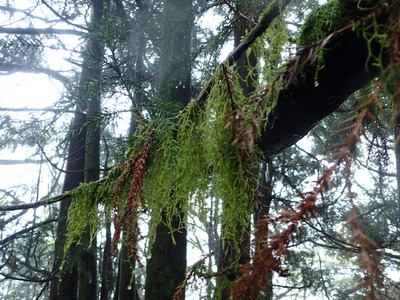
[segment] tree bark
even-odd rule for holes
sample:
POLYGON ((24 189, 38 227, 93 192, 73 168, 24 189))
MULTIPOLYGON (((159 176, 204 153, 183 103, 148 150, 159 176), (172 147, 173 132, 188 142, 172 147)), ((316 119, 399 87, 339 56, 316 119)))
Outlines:
MULTIPOLYGON (((171 102, 171 109, 169 113, 173 116, 190 101, 191 93, 191 64, 190 60, 191 42, 191 30, 193 25, 193 21, 191 15, 192 1, 166 0, 164 4, 160 61, 160 89, 159 94, 160 100, 171 102)), ((176 292, 176 289, 185 278, 186 266, 186 234, 187 236, 186 228, 182 228, 182 223, 185 219, 185 214, 181 209, 181 214, 174 217, 171 224, 175 231, 171 233, 169 227, 163 223, 166 221, 164 212, 163 214, 163 222, 159 224, 156 229, 156 235, 151 251, 152 254, 147 263, 147 273, 145 285, 145 300, 151 300, 155 299, 164 300, 170 300, 176 292)), ((173 191, 170 196, 173 197, 173 191)))

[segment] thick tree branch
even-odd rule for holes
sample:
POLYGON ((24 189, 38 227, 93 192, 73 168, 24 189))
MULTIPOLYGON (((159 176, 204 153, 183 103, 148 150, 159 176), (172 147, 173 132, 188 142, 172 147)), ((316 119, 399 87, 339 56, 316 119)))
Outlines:
MULTIPOLYGON (((361 34, 355 30, 349 25, 330 35, 318 45, 313 46, 324 48, 322 55, 323 67, 320 71, 316 68, 320 67, 316 62, 321 58, 314 47, 306 47, 303 51, 303 61, 298 62, 302 71, 289 70, 281 77, 286 79, 286 85, 280 93, 276 107, 269 117, 268 123, 264 129, 261 138, 258 142, 259 147, 264 153, 266 159, 277 154, 295 143, 302 138, 321 120, 333 112, 352 94, 380 75, 381 69, 375 65, 373 60, 368 61, 372 50, 376 57, 382 45, 375 43, 368 44, 361 34), (304 56, 305 51, 309 51, 304 56)), ((282 7, 277 3, 261 17, 260 21, 246 37, 243 41, 220 65, 232 65, 268 27, 272 21, 290 1, 284 1, 282 7)), ((206 101, 214 81, 214 76, 206 84, 196 99, 196 104, 201 105, 206 101)), ((387 23, 388 18, 387 11, 383 9, 371 19, 387 23)), ((364 10, 355 11, 354 20, 358 19, 366 14, 364 10)), ((295 66, 298 56, 291 62, 295 66)))
MULTIPOLYGON (((381 69, 373 65, 374 61, 368 61, 370 51, 377 53, 382 45, 372 43, 369 47, 362 35, 348 26, 346 30, 341 30, 325 39, 326 44, 323 51, 323 69, 317 70, 318 54, 312 54, 308 64, 290 80, 290 82, 280 93, 276 107, 270 116, 266 127, 258 144, 267 158, 276 155, 302 138, 321 120, 333 112, 352 94, 380 75, 381 69)), ((376 16, 377 20, 387 21, 387 16, 376 16)), ((306 55, 314 48, 304 48, 306 55)))

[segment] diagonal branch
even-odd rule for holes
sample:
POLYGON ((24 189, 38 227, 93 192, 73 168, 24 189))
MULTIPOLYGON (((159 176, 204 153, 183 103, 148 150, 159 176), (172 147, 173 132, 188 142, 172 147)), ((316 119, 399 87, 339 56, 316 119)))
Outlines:
POLYGON ((76 24, 72 22, 67 18, 58 13, 55 9, 44 0, 41 0, 41 1, 50 11, 64 22, 68 24, 86 31, 88 29, 83 26, 78 24, 76 24))
MULTIPOLYGON (((290 4, 291 0, 285 0, 283 1, 274 1, 274 3, 268 6, 265 11, 261 14, 260 20, 254 28, 248 33, 244 39, 228 56, 219 66, 225 65, 232 66, 254 42, 257 38, 261 36, 271 24, 274 19, 281 14, 282 10, 286 8, 290 4)), ((195 100, 200 106, 205 102, 212 87, 214 81, 214 77, 213 75, 205 85, 195 100)))
POLYGON ((61 113, 81 114, 86 114, 82 112, 78 112, 75 110, 71 110, 59 108, 52 108, 48 107, 42 108, 37 108, 19 107, 0 107, 0 112, 41 112, 46 113, 44 112, 61 113))
POLYGON ((1 11, 5 11, 11 13, 11 14, 20 13, 24 14, 26 16, 31 17, 29 18, 40 20, 45 22, 49 22, 49 20, 43 17, 37 16, 38 15, 33 15, 32 13, 34 9, 20 9, 9 6, 0 5, 0 9, 1 11))

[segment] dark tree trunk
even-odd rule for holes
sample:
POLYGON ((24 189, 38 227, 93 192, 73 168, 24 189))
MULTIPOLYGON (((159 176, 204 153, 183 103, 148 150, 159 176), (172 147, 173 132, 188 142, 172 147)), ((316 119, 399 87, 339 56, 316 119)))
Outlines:
MULTIPOLYGON (((145 300, 151 300, 155 299, 164 300, 171 300, 178 286, 185 279, 186 263, 186 229, 181 229, 180 231, 176 231, 171 235, 170 229, 162 223, 157 226, 156 233, 156 239, 151 250, 152 255, 147 264, 147 273, 145 289, 146 289, 145 300), (174 245, 172 238, 176 241, 174 245)), ((173 217, 172 226, 174 228, 182 227, 180 223, 183 215, 173 217)), ((164 216, 163 221, 166 221, 164 216)))
MULTIPOLYGON (((146 49, 146 37, 143 28, 147 25, 148 7, 143 1, 139 0, 135 2, 137 6, 136 18, 130 22, 130 31, 127 37, 127 41, 131 53, 130 55, 136 59, 129 61, 127 74, 124 74, 127 89, 132 101, 130 125, 128 132, 128 137, 131 138, 136 131, 138 126, 137 118, 139 113, 140 105, 143 101, 144 95, 141 85, 144 80, 144 75, 145 67, 143 59, 146 49)), ((123 241, 119 254, 118 261, 118 268, 116 290, 114 296, 114 300, 120 300, 129 299, 134 300, 139 298, 135 275, 136 261, 129 255, 129 246, 123 241)), ((116 1, 118 14, 122 22, 127 22, 129 18, 121 1, 116 1)), ((122 232, 123 236, 126 237, 126 227, 123 225, 122 232)))
POLYGON ((112 290, 113 284, 113 267, 112 263, 111 244, 111 223, 106 224, 106 239, 104 247, 103 255, 102 270, 102 278, 101 285, 100 300, 109 300, 110 294, 112 290))
MULTIPOLYGON (((190 60, 191 42, 191 29, 193 25, 193 21, 191 15, 192 1, 166 0, 164 4, 160 61, 160 99, 171 103, 170 115, 176 115, 179 110, 183 108, 190 101, 191 93, 191 64, 190 60)), ((157 226, 155 239, 151 251, 151 257, 147 263, 147 273, 145 285, 145 300, 151 300, 155 299, 164 300, 170 300, 175 293, 178 286, 185 278, 186 266, 186 237, 187 233, 185 228, 182 229, 182 223, 185 219, 185 215, 182 210, 180 215, 174 217, 171 224, 173 229, 177 229, 172 234, 172 239, 170 229, 162 222, 157 226)), ((163 218, 165 222, 165 214, 163 218)))
MULTIPOLYGON (((83 170, 87 169, 87 152, 88 128, 87 123, 89 119, 84 111, 88 109, 88 103, 92 90, 88 90, 89 82, 96 81, 96 68, 93 68, 96 61, 101 58, 102 52, 98 42, 88 40, 86 43, 86 53, 84 53, 82 67, 77 95, 75 95, 79 104, 71 126, 71 137, 68 154, 67 169, 63 191, 68 191, 77 187, 79 183, 87 181, 88 174, 83 170), (98 57, 93 57, 93 53, 97 53, 98 57)), ((87 294, 81 290, 85 282, 91 282, 91 284, 97 284, 96 280, 89 279, 86 268, 82 269, 82 264, 70 266, 70 270, 66 269, 61 275, 61 281, 54 281, 51 286, 50 299, 55 300, 73 300, 78 298, 78 289, 80 299, 86 299, 87 294)), ((57 234, 57 240, 55 248, 56 258, 56 268, 58 268, 63 254, 63 249, 65 241, 67 215, 70 204, 70 200, 61 202, 59 216, 60 220, 58 225, 57 234)), ((92 20, 100 22, 99 9, 98 7, 93 6, 92 20)), ((76 248, 72 245, 69 255, 76 256, 78 252, 76 248)), ((91 254, 87 254, 83 253, 81 258, 86 260, 90 257, 95 257, 91 254)), ((94 262, 92 258, 90 263, 93 267, 94 262)), ((93 135, 93 129, 91 129, 90 137, 93 135)), ((98 164, 95 168, 99 169, 98 164)), ((101 0, 101 6, 104 4, 101 0)))
MULTIPOLYGON (((101 111, 101 82, 102 64, 104 53, 104 42, 93 38, 87 41, 84 57, 88 64, 83 66, 88 74, 87 77, 91 81, 85 81, 84 87, 87 87, 85 98, 87 105, 87 125, 86 142, 85 165, 85 182, 90 182, 98 180, 100 175, 100 143, 101 111)), ((90 234, 90 224, 88 224, 86 231, 82 237, 82 248, 81 257, 78 268, 78 300, 97 300, 97 272, 96 249, 96 238, 91 241, 90 234)), ((92 11, 91 22, 96 25, 89 28, 94 31, 102 24, 105 11, 110 5, 109 1, 99 0, 92 0, 92 11)))
MULTIPOLYGON (((71 124, 71 138, 69 142, 68 154, 65 179, 64 178, 63 192, 71 190, 84 181, 84 164, 85 148, 86 130, 85 126, 86 120, 86 114, 83 114, 78 108, 77 110, 71 124)), ((52 281, 50 289, 50 300, 74 300, 77 296, 77 266, 74 264, 67 264, 60 275, 60 280, 57 279, 52 281)), ((60 267, 61 261, 63 257, 63 253, 65 241, 67 215, 71 200, 67 199, 60 203, 59 218, 57 228, 57 236, 55 244, 55 259, 54 270, 57 271, 60 267)), ((73 245, 67 257, 74 254, 73 245)))

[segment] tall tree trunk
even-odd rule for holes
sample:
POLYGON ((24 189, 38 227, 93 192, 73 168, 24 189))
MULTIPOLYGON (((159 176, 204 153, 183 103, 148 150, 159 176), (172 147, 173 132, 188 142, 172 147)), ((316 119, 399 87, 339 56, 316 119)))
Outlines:
MULTIPOLYGON (((130 22, 130 31, 127 37, 127 42, 131 51, 130 56, 136 58, 128 62, 128 68, 125 80, 125 86, 128 90, 128 94, 132 97, 131 118, 128 133, 128 137, 132 137, 136 131, 138 124, 137 119, 139 106, 143 101, 144 95, 140 84, 144 81, 144 72, 145 68, 143 59, 146 49, 146 36, 142 26, 146 26, 148 13, 147 6, 142 0, 136 0, 137 7, 136 14, 136 18, 130 22)), ((114 300, 120 300, 129 299, 134 300, 139 299, 139 295, 136 282, 134 271, 136 267, 136 263, 134 258, 130 256, 129 247, 124 241, 119 251, 117 280, 114 300)), ((128 22, 129 17, 121 0, 115 0, 118 15, 122 23, 128 22)), ((127 234, 126 227, 122 226, 123 242, 127 234)))
MULTIPOLYGON (((100 95, 95 93, 92 97, 93 90, 88 88, 90 82, 98 82, 101 69, 100 61, 103 55, 103 49, 101 45, 98 41, 88 40, 86 43, 86 49, 83 57, 82 68, 80 76, 78 91, 76 95, 77 102, 81 104, 77 107, 75 115, 71 125, 71 139, 69 145, 67 164, 67 171, 64 182, 63 191, 68 191, 77 187, 80 183, 98 179, 95 173, 99 171, 98 158, 94 145, 99 142, 99 135, 93 127, 98 125, 93 124, 93 119, 96 113, 100 95), (86 172, 83 171, 88 168, 88 163, 94 166, 86 172), (89 111, 89 117, 84 113, 85 109, 89 111), (86 148, 88 140, 90 143, 90 149, 86 148), (89 130, 87 124, 88 121, 92 124, 89 130), (90 151, 90 156, 88 156, 88 151, 90 151)), ((95 255, 92 253, 82 253, 82 259, 89 262, 90 268, 76 265, 67 266, 60 276, 60 280, 56 280, 52 282, 50 290, 50 300, 72 300, 77 299, 79 288, 79 299, 96 299, 96 287, 96 271, 95 255), (87 293, 83 291, 84 286, 89 283, 94 287, 94 291, 93 295, 89 297, 87 293), (87 270, 95 268, 90 277, 90 281, 87 270)), ((65 242, 67 215, 71 200, 69 199, 60 204, 59 220, 57 228, 57 239, 55 245, 55 269, 59 268, 63 255, 63 250, 65 242)), ((93 24, 100 24, 103 14, 104 2, 97 0, 92 3, 92 20, 93 24)), ((69 255, 76 255, 74 246, 72 246, 69 255)), ((99 89, 93 89, 98 93, 99 89)))
MULTIPOLYGON (((175 103, 170 112, 173 116, 190 101, 191 93, 191 64, 190 60, 191 42, 191 30, 193 23, 191 16, 192 0, 187 0, 183 1, 177 0, 168 0, 164 2, 162 33, 162 42, 160 58, 160 97, 163 101, 167 101, 175 103)), ((185 279, 186 265, 186 229, 180 229, 185 219, 185 213, 181 210, 180 215, 173 218, 172 223, 172 228, 177 229, 171 234, 170 229, 163 222, 167 220, 163 212, 163 221, 157 226, 155 239, 151 251, 152 254, 147 263, 147 273, 145 285, 146 294, 144 299, 149 300, 157 299, 162 300, 170 300, 176 291, 177 286, 185 279)))
MULTIPOLYGON (((98 180, 100 175, 100 142, 101 110, 101 83, 102 63, 104 55, 104 42, 95 38, 91 38, 87 43, 84 55, 86 60, 89 62, 87 66, 88 78, 90 78, 90 82, 86 82, 87 92, 87 123, 85 165, 85 182, 90 182, 98 180)), ((78 270, 78 300, 97 300, 97 273, 96 250, 96 238, 91 241, 90 234, 90 224, 88 224, 86 231, 82 237, 82 242, 83 248, 78 270)), ((104 14, 106 13, 105 9, 109 9, 110 4, 109 1, 99 0, 92 0, 92 10, 91 23, 95 25, 90 28, 93 32, 102 25, 104 14)))
MULTIPOLYGON (((76 112, 71 124, 71 137, 69 143, 66 171, 63 188, 63 192, 71 190, 84 181, 84 159, 85 153, 86 125, 86 114, 82 113, 81 109, 77 107, 76 112)), ((67 264, 60 275, 60 280, 57 279, 52 281, 50 288, 50 300, 75 300, 77 297, 77 266, 74 264, 67 264)), ((55 245, 55 258, 54 269, 56 270, 60 268, 61 261, 63 258, 63 251, 65 242, 67 214, 72 199, 68 199, 61 202, 60 206, 56 240, 55 245)), ((73 255, 73 247, 71 247, 68 255, 73 255)))

